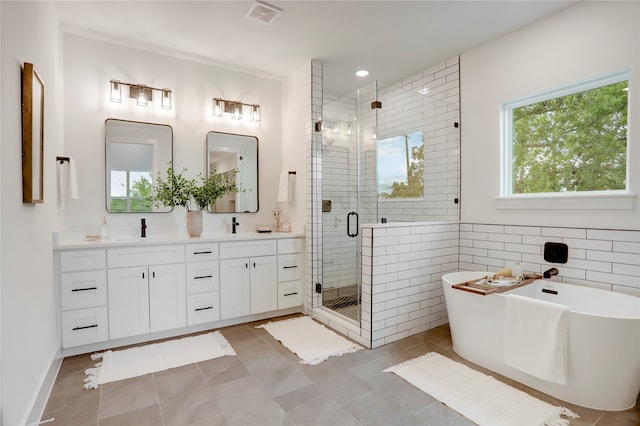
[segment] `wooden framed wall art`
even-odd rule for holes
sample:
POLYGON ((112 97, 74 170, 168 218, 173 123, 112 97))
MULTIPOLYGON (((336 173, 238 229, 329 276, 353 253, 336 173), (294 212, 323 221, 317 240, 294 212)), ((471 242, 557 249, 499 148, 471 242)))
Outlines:
POLYGON ((41 78, 31 63, 24 63, 22 75, 22 161, 23 183, 23 203, 42 203, 44 196, 43 180, 44 170, 44 101, 45 87, 41 78))

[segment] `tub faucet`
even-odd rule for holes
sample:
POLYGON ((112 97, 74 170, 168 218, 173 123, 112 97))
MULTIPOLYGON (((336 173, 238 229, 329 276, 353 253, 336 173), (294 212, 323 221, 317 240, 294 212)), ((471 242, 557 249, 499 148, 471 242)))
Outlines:
POLYGON ((239 222, 237 222, 237 217, 232 217, 232 233, 235 234, 236 234, 236 229, 238 225, 239 227, 239 222))
POLYGON ((557 268, 553 267, 543 272, 543 278, 551 278, 551 277, 559 274, 559 272, 557 268))
POLYGON ((142 218, 141 221, 141 238, 146 238, 146 230, 147 226, 146 223, 146 219, 144 218, 142 218))

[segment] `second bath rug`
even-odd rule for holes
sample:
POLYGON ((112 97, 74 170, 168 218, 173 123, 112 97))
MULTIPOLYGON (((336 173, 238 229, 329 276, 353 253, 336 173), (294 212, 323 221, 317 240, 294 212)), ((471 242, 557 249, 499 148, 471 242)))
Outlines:
POLYGON ((333 356, 338 356, 356 351, 362 349, 362 346, 348 340, 309 317, 306 316, 279 321, 271 322, 256 327, 263 328, 277 340, 301 358, 301 363, 306 364, 315 365, 333 356))
POLYGON ((578 418, 576 414, 564 407, 554 406, 501 382, 496 379, 450 359, 435 352, 431 352, 422 356, 402 363, 384 370, 396 374, 411 384, 480 426, 542 425, 555 426, 570 425, 570 419, 561 417, 578 418))

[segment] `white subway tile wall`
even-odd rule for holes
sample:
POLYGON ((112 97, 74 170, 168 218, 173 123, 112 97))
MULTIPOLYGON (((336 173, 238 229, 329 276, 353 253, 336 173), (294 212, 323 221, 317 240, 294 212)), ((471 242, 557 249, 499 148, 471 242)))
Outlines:
POLYGON ((430 223, 374 225, 363 227, 362 240, 362 337, 369 338, 371 347, 377 347, 430 329, 448 322, 441 281, 442 274, 458 270, 458 259, 459 223, 430 223))
POLYGON ((540 273, 552 267, 557 267, 561 273, 553 279, 563 282, 578 284, 640 296, 640 231, 631 230, 625 231, 576 228, 542 227, 461 223, 460 228, 460 243, 459 270, 470 270, 493 271, 500 268, 512 266, 515 261, 520 262, 525 270, 540 273), (567 264, 552 264, 545 261, 543 256, 544 242, 563 242, 569 247, 567 264))

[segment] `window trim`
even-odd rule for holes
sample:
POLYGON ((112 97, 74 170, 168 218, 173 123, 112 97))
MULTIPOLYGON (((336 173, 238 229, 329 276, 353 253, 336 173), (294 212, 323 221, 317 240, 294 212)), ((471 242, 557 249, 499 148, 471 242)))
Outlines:
POLYGON ((622 190, 543 193, 519 194, 513 194, 512 128, 513 109, 527 105, 594 89, 624 81, 629 81, 629 99, 631 91, 631 72, 628 68, 605 75, 504 103, 500 104, 500 194, 496 201, 496 208, 501 209, 632 209, 634 196, 630 191, 630 127, 627 128, 626 189, 622 190))

